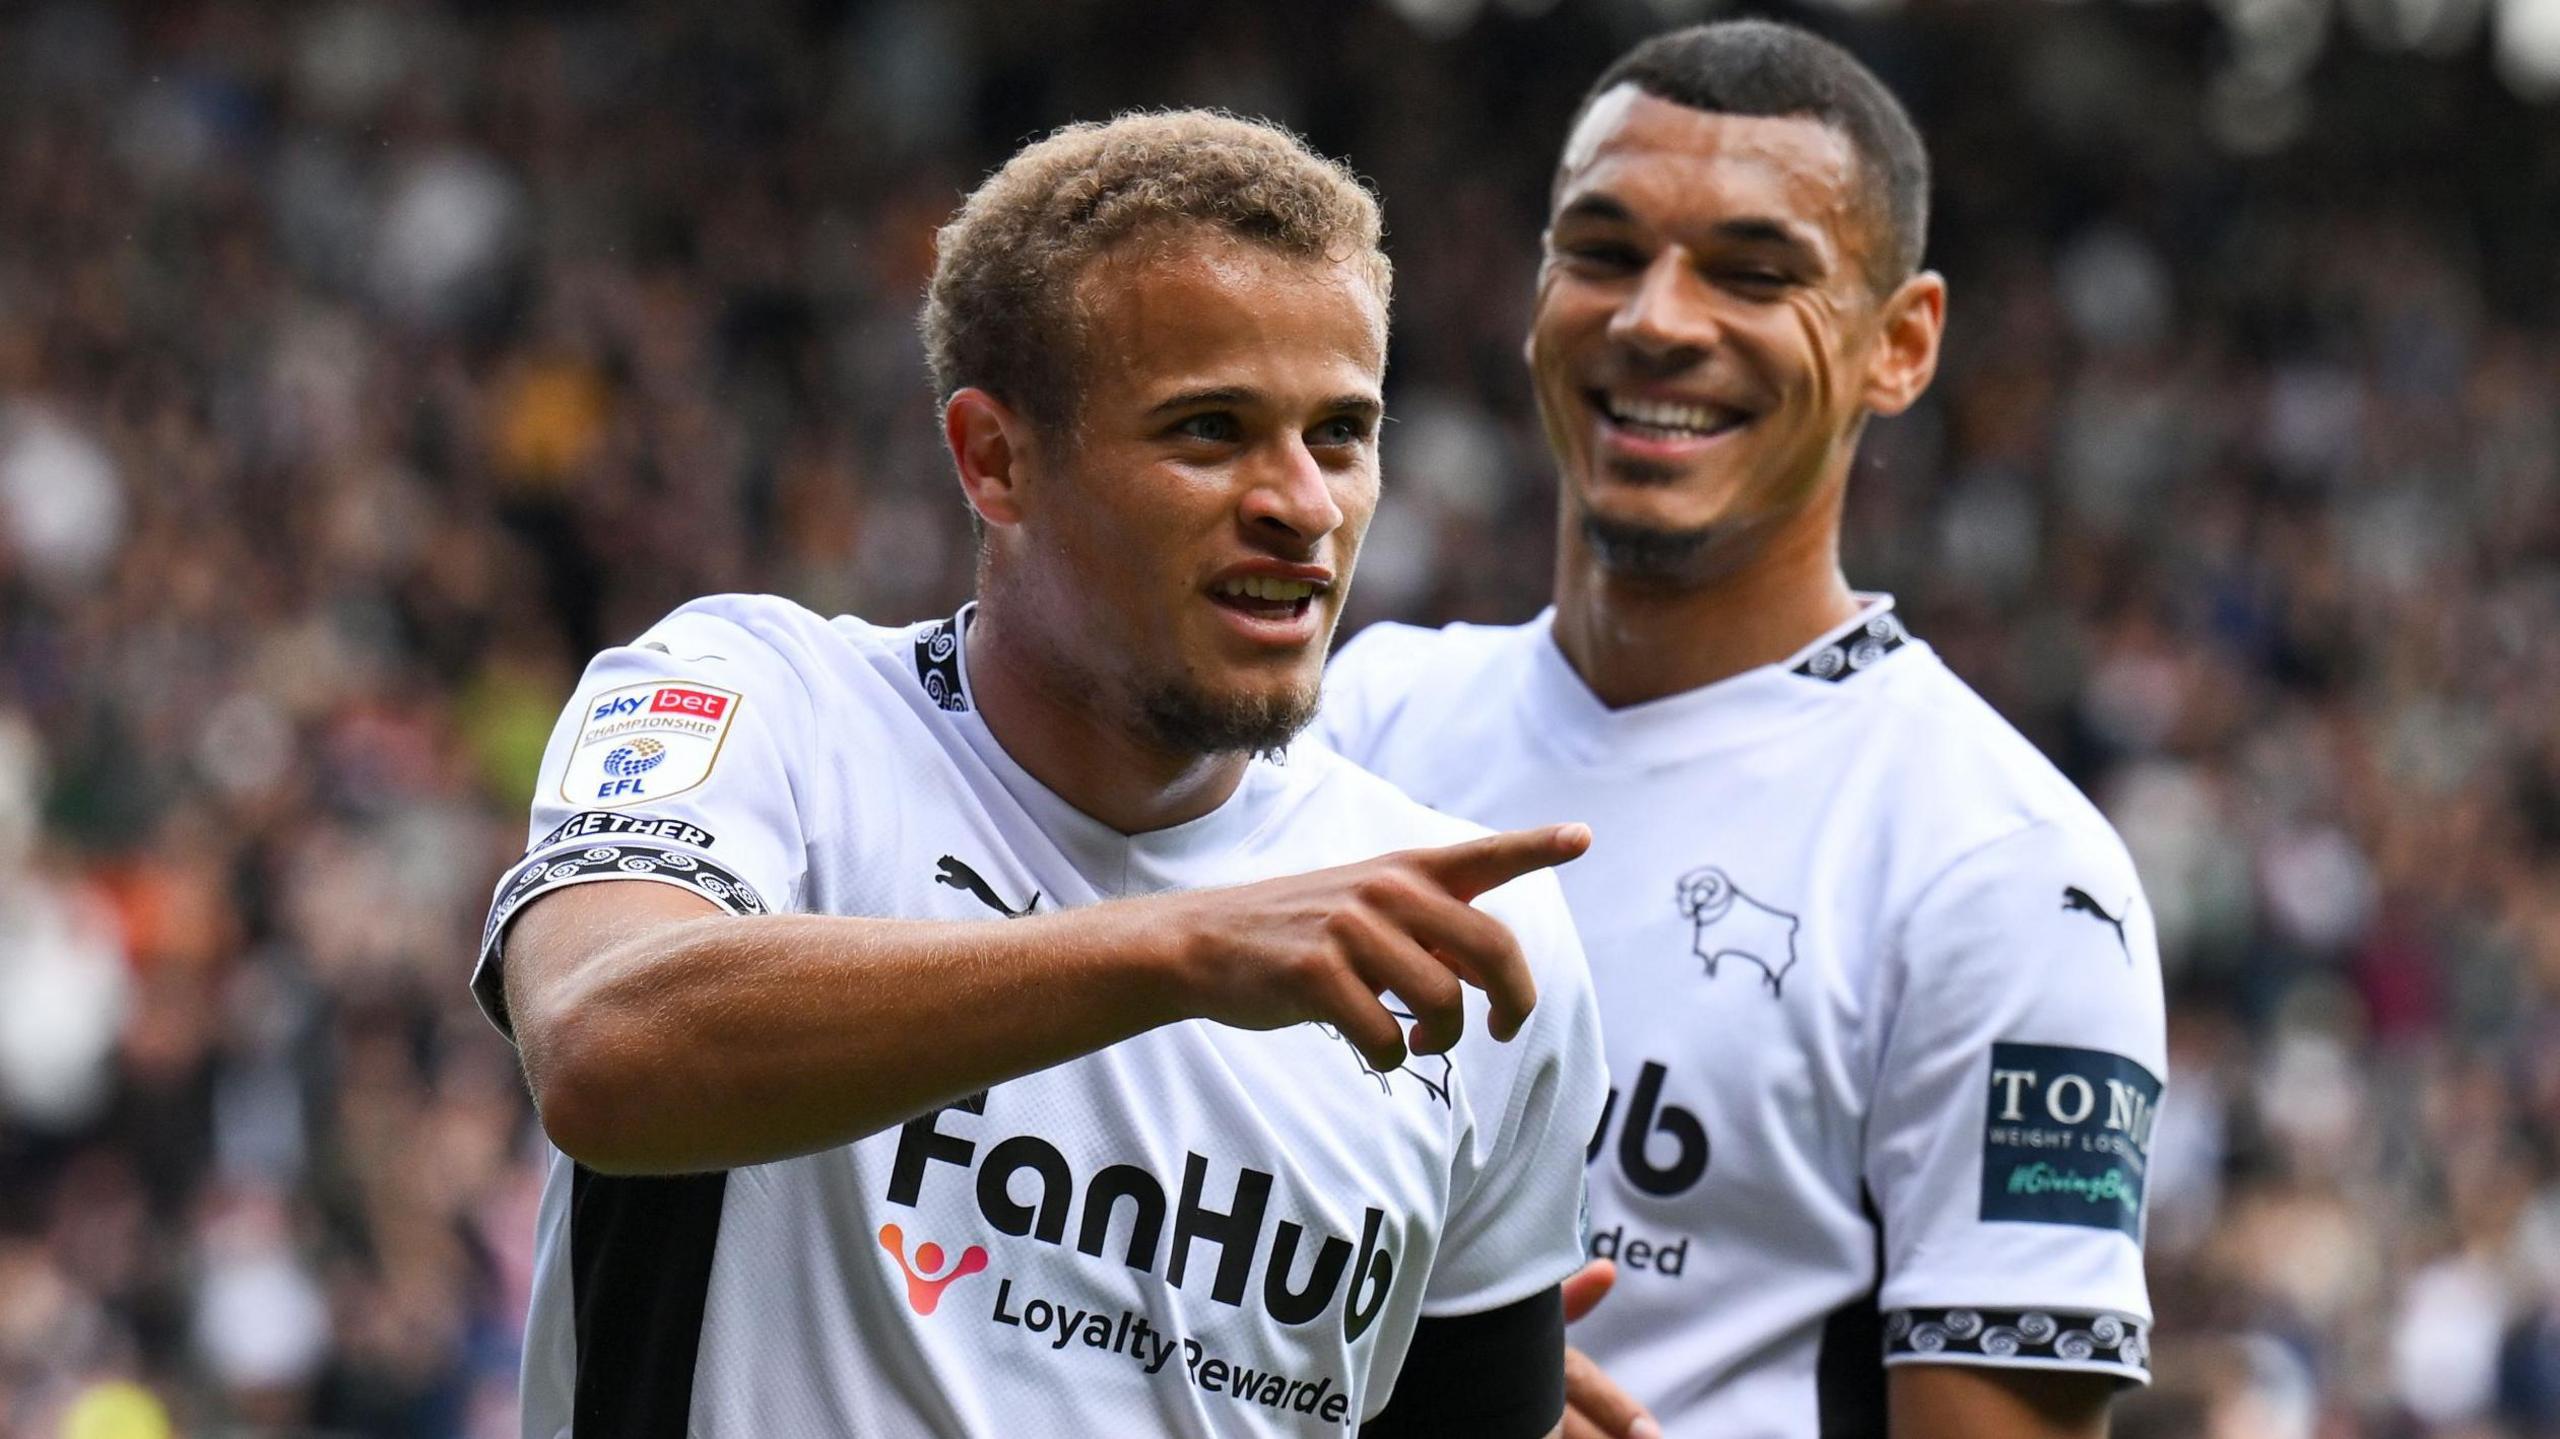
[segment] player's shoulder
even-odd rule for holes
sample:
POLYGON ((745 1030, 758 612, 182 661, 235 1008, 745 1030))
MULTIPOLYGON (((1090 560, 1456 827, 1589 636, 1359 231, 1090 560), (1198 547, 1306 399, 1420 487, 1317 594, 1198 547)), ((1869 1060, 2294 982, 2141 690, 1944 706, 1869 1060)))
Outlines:
POLYGON ((827 618, 787 598, 768 594, 722 593, 689 600, 650 626, 624 649, 659 657, 655 662, 708 671, 721 668, 769 686, 779 685, 838 704, 846 691, 874 688, 911 633, 929 626, 883 627, 849 615, 827 618))
POLYGON ((1515 625, 1488 625, 1460 622, 1437 627, 1419 626, 1396 621, 1380 621, 1363 628, 1340 648, 1328 669, 1328 675, 1363 681, 1375 675, 1391 675, 1399 685, 1410 685, 1417 679, 1448 678, 1498 666, 1534 640, 1538 622, 1515 625))
POLYGON ((1327 667, 1315 738, 1358 761, 1373 762, 1380 739, 1409 719, 1431 720, 1442 715, 1442 706, 1484 694, 1510 666, 1520 663, 1537 637, 1537 625, 1497 626, 1458 623, 1432 629, 1398 622, 1375 622, 1342 645, 1327 667))
POLYGON ((632 642, 634 647, 674 657, 680 663, 721 662, 754 665, 803 673, 822 668, 844 644, 845 636, 827 620, 790 599, 770 594, 722 593, 690 599, 653 624, 632 642))
POLYGON ((1299 791, 1297 823, 1339 826, 1336 832, 1354 839, 1354 847, 1371 853, 1461 843, 1493 832, 1481 824, 1430 808, 1393 784, 1325 746, 1301 746, 1290 749, 1283 766, 1290 785, 1299 791))
POLYGON ((1882 709, 1872 734, 1891 749, 1895 783, 1902 791, 1893 809, 1906 823, 1920 825, 1945 860, 1978 854, 1980 863, 1995 863, 2003 855, 2082 863, 2096 861, 2128 878, 2133 868, 2119 836, 2099 808, 2034 744, 1925 645, 1916 645, 1877 675, 1888 681, 1878 696, 1882 709))

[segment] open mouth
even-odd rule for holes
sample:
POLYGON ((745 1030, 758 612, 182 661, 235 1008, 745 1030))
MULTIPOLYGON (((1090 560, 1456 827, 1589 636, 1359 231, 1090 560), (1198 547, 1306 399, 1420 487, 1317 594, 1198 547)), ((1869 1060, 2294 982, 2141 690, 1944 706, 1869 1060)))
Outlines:
POLYGON ((1257 619, 1286 622, 1302 618, 1328 586, 1314 581, 1255 576, 1224 579, 1211 587, 1210 597, 1223 607, 1257 619))
POLYGON ((1704 401, 1669 401, 1612 395, 1604 390, 1586 391, 1586 400, 1616 428, 1636 438, 1669 442, 1708 440, 1731 432, 1748 424, 1753 417, 1748 412, 1704 401))

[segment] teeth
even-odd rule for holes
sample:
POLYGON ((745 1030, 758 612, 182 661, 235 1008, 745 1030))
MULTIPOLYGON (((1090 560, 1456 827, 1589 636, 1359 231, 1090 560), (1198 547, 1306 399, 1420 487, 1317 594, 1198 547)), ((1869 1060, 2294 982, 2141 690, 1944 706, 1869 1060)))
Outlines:
POLYGON ((1310 598, 1318 590, 1314 582, 1265 577, 1248 577, 1223 581, 1216 586, 1215 593, 1225 596, 1280 602, 1294 602, 1310 598))
POLYGON ((1611 396, 1605 406, 1613 420, 1652 428, 1697 433, 1712 433, 1725 427, 1737 417, 1718 407, 1611 396))

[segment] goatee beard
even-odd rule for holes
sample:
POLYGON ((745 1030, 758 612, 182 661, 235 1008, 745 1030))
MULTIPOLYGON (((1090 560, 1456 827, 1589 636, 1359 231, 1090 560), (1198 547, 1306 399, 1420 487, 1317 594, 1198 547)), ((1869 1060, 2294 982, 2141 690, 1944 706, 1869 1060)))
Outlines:
POLYGON ((1585 509, 1580 516, 1580 528, 1591 557, 1613 578, 1651 585, 1669 585, 1691 580, 1706 567, 1704 558, 1717 533, 1712 527, 1684 530, 1665 529, 1612 519, 1585 509))
POLYGON ((1239 753, 1276 757, 1316 714, 1318 695, 1313 686, 1279 694, 1217 695, 1186 684, 1168 682, 1142 695, 1139 714, 1154 742, 1172 754, 1204 757, 1239 753))

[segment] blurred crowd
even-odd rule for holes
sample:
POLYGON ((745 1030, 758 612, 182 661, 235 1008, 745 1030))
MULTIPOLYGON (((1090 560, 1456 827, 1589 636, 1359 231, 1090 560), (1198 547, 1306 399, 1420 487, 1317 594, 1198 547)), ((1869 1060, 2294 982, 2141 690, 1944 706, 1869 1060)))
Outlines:
MULTIPOLYGON (((1522 619, 1546 591, 1553 489, 1518 362, 1549 164, 1579 89, 1678 3, 1298 4, 554 4, 201 1, 0 10, 0 1434, 509 1436, 541 1147, 510 1054, 463 987, 490 884, 518 850, 538 751, 586 656, 697 593, 759 589, 892 623, 933 615, 966 594, 968 529, 936 437, 913 320, 935 226, 987 166, 1050 124, 1139 104, 1208 103, 1287 121, 1379 183, 1399 271, 1385 501, 1361 569, 1353 618, 1522 619)), ((1915 109, 1941 170, 1931 257, 1954 286, 1948 363, 1921 410, 1873 432, 1853 487, 1848 564, 2100 801, 2139 858, 2163 930, 2176 1068, 2155 1159, 2151 1246, 2161 1382, 2120 1413, 2134 1439, 2542 1439, 2560 1432, 2560 112, 2511 96, 2474 43, 2424 57, 2331 44, 2284 91, 2231 83, 2224 18, 2206 5, 2014 5, 1812 17, 1873 61, 1915 109)))

